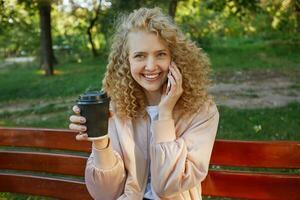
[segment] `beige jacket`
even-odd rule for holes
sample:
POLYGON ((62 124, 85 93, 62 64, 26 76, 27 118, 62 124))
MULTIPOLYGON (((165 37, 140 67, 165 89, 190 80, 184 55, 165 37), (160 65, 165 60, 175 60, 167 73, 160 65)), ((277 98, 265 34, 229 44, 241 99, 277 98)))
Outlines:
POLYGON ((117 199, 136 200, 142 200, 147 182, 149 169, 151 172, 151 182, 154 193, 155 199, 169 200, 201 200, 201 182, 206 177, 208 170, 210 158, 217 130, 219 115, 215 104, 204 106, 203 108, 193 115, 183 118, 178 116, 175 111, 173 116, 174 120, 160 120, 154 121, 150 127, 150 118, 124 121, 121 121, 116 115, 112 115, 109 122, 109 132, 110 142, 108 148, 100 150, 93 147, 92 152, 87 163, 85 177, 88 190, 93 198, 99 200, 113 200, 117 199), (152 129, 153 134, 151 138, 150 128, 152 129))

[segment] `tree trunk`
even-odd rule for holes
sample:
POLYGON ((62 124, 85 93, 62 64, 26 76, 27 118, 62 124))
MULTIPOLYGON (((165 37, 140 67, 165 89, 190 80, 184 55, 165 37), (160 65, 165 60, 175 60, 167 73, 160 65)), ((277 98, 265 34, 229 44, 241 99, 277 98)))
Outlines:
POLYGON ((178 4, 178 0, 171 0, 170 4, 169 5, 169 14, 172 18, 173 20, 175 18, 177 5, 178 4))
POLYGON ((295 3, 295 9, 296 15, 297 25, 296 29, 297 27, 297 32, 300 33, 300 2, 296 0, 294 3, 295 3))
POLYGON ((45 75, 53 75, 53 63, 55 59, 52 47, 51 25, 51 1, 49 0, 40 0, 38 4, 40 20, 40 45, 41 55, 42 67, 45 71, 45 75))
POLYGON ((97 57, 98 55, 93 39, 91 29, 92 31, 92 29, 95 25, 95 24, 98 19, 100 13, 101 7, 101 1, 100 1, 98 6, 95 12, 95 16, 90 22, 90 24, 87 31, 88 36, 89 40, 89 42, 92 48, 92 52, 94 57, 97 57))

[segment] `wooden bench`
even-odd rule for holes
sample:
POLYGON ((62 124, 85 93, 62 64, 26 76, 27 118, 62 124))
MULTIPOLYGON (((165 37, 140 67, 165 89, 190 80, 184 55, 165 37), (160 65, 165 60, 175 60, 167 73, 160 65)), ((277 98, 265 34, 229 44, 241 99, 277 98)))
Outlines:
MULTIPOLYGON (((52 197, 60 199, 92 199, 86 189, 83 177, 86 160, 91 150, 91 146, 89 142, 79 142, 74 139, 76 133, 68 130, 48 129, 12 128, 0 128, 0 192, 11 192, 52 197)), ((245 141, 217 140, 215 144, 211 160, 211 168, 206 179, 202 184, 203 190, 203 195, 234 198, 259 199, 300 199, 300 177, 299 173, 300 163, 300 142, 274 141, 245 141), (259 168, 259 170, 249 171, 249 167, 259 168), (290 173, 283 173, 282 171, 273 169, 281 169, 290 173), (268 168, 262 172, 261 168, 268 168)))

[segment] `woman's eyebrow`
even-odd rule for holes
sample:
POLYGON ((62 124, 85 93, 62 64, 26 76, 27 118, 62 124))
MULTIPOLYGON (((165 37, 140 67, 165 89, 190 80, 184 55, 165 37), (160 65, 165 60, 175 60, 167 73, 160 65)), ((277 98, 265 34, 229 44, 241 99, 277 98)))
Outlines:
POLYGON ((158 50, 155 52, 167 52, 167 49, 160 49, 162 50, 158 50))
POLYGON ((133 52, 133 54, 142 54, 147 53, 142 51, 136 51, 138 52, 133 52))
MULTIPOLYGON (((154 53, 166 52, 169 50, 165 49, 161 49, 159 50, 155 50, 154 53)), ((136 54, 145 54, 148 52, 144 51, 137 51, 132 53, 135 55, 136 54)))

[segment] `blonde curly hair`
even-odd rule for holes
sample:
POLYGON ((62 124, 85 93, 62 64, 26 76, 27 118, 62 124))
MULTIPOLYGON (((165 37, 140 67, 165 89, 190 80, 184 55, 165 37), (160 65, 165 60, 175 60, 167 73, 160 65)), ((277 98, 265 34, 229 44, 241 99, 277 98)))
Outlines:
POLYGON ((208 58, 201 48, 198 48, 195 43, 188 39, 172 21, 169 17, 163 14, 160 8, 141 8, 133 11, 129 16, 124 16, 118 21, 116 31, 113 37, 110 55, 106 73, 103 82, 103 90, 106 91, 114 104, 116 109, 116 113, 119 117, 132 119, 146 115, 147 99, 141 87, 133 78, 130 71, 128 43, 127 45, 128 35, 131 32, 142 31, 153 32, 157 34, 161 39, 165 41, 171 53, 172 60, 175 62, 182 74, 183 80, 183 94, 177 102, 175 108, 182 114, 191 114, 195 112, 206 102, 210 99, 207 90, 210 82, 209 77, 210 63, 208 58))

